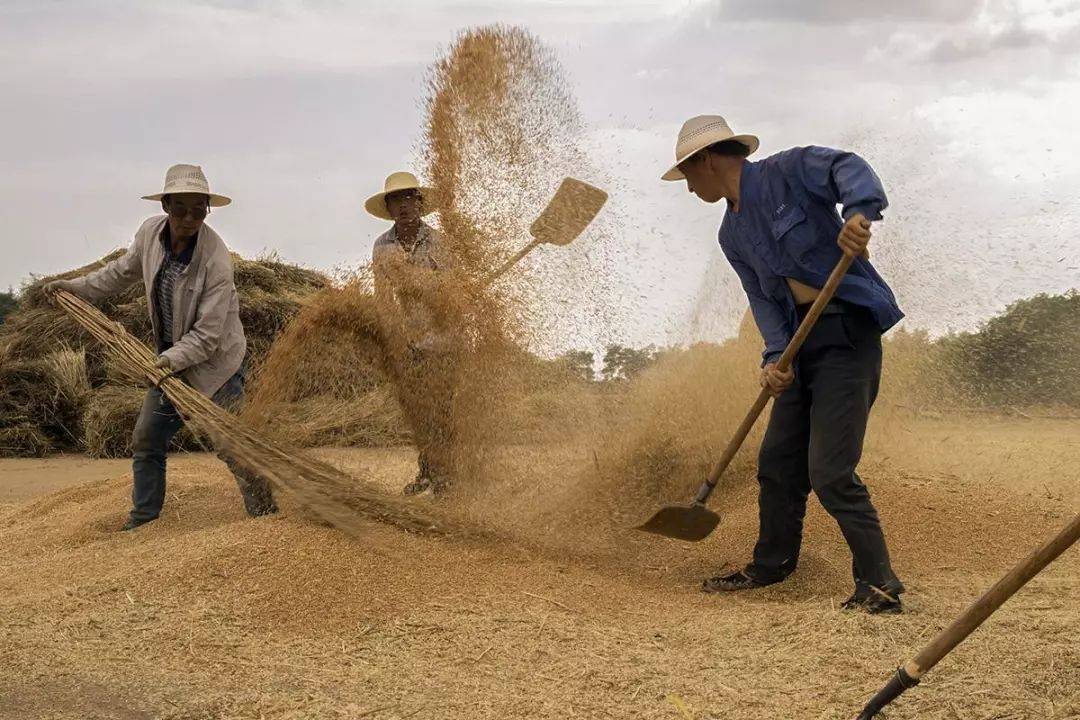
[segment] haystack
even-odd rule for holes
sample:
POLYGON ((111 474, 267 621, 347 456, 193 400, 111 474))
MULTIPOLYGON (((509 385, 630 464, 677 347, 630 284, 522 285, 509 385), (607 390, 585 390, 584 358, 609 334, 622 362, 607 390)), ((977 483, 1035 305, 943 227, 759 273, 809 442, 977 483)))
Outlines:
MULTIPOLYGON (((20 307, 0 324, 0 456, 38 456, 57 451, 86 451, 94 457, 120 457, 130 454, 131 433, 144 393, 109 362, 102 347, 65 313, 53 305, 43 291, 43 284, 50 279, 79 277, 97 269, 125 252, 119 249, 97 261, 53 277, 38 279, 22 288, 20 307)), ((273 258, 250 261, 234 255, 234 275, 240 299, 241 318, 248 338, 248 367, 258 367, 277 335, 312 294, 330 286, 330 279, 318 272, 292 266, 273 258)), ((139 281, 120 294, 96 304, 98 308, 140 340, 149 344, 153 338, 143 285, 139 281)), ((194 447, 191 437, 180 436, 179 447, 194 447)))
POLYGON ((21 423, 0 428, 0 456, 11 457, 43 457, 56 451, 56 447, 52 440, 33 423, 21 423))
POLYGON ((19 456, 40 456, 54 450, 78 443, 78 431, 90 388, 83 351, 61 350, 36 360, 8 361, 0 364, 0 430, 4 431, 4 441, 0 443, 0 454, 19 456))
POLYGON ((257 368, 249 387, 248 402, 244 414, 248 421, 263 430, 272 429, 276 437, 303 448, 317 445, 366 446, 394 444, 407 441, 410 436, 398 405, 385 383, 385 376, 381 370, 380 332, 369 284, 362 277, 339 288, 326 289, 309 299, 302 311, 293 318, 257 368))

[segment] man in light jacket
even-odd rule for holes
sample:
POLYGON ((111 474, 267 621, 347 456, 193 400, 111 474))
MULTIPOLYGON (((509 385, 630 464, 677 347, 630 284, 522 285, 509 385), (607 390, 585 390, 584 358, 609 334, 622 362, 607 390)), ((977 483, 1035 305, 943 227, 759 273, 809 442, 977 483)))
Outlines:
MULTIPOLYGON (((229 250, 217 233, 203 222, 210 208, 230 204, 230 198, 212 193, 200 166, 176 165, 167 170, 164 191, 142 198, 160 202, 165 214, 147 219, 135 234, 134 241, 125 254, 96 271, 76 279, 52 281, 46 285, 46 291, 66 290, 92 302, 120 293, 141 279, 147 294, 149 312, 158 354, 157 366, 174 373, 222 407, 234 409, 243 401, 246 340, 239 316, 239 305, 229 250)), ((170 441, 184 423, 173 405, 158 387, 148 390, 133 434, 133 508, 123 530, 131 530, 159 517, 165 496, 166 454, 170 441)), ((223 457, 237 479, 247 512, 253 517, 277 512, 268 482, 239 468, 228 457, 223 457)))

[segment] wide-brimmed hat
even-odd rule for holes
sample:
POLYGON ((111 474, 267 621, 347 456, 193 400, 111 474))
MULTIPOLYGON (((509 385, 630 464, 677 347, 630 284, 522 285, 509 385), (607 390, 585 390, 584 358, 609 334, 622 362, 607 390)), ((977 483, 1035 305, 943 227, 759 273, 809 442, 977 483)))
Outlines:
POLYGON ((731 140, 739 142, 746 146, 751 154, 759 148, 759 139, 753 135, 734 133, 724 118, 717 115, 700 115, 686 121, 681 128, 675 147, 675 164, 661 176, 662 180, 672 181, 684 179, 684 175, 677 166, 698 152, 709 146, 722 141, 731 140))
POLYGON ((372 196, 365 201, 365 209, 373 216, 386 220, 393 220, 386 206, 386 196, 395 192, 407 190, 418 190, 423 201, 422 215, 427 215, 435 209, 431 199, 431 189, 425 186, 421 186, 416 176, 408 172, 394 172, 386 178, 383 191, 372 196))
POLYGON ((195 193, 208 195, 210 207, 221 207, 232 203, 231 197, 210 193, 208 182, 200 166, 184 164, 177 164, 168 169, 165 177, 164 188, 161 192, 143 196, 142 199, 151 200, 161 200, 165 195, 185 193, 195 193))

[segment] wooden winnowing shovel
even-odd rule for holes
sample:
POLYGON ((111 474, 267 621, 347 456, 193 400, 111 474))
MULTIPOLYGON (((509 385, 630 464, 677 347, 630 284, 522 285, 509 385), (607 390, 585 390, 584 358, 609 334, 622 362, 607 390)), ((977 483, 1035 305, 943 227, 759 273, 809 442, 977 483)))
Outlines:
POLYGON ((922 676, 965 639, 999 607, 1040 571, 1080 539, 1080 513, 1064 529, 1016 566, 987 591, 915 656, 898 669, 886 684, 870 701, 855 720, 870 720, 906 690, 918 684, 922 676))
MULTIPOLYGON (((769 391, 763 388, 755 402, 735 433, 717 464, 689 506, 670 506, 662 508, 651 518, 636 529, 680 540, 699 541, 708 536, 719 523, 719 516, 704 505, 718 483, 719 479, 732 460, 770 399, 769 391)), ((843 254, 777 363, 777 370, 785 371, 790 367, 796 355, 821 314, 833 296, 854 258, 843 254)))
POLYGON ((605 191, 575 178, 568 177, 563 179, 555 194, 541 213, 529 227, 533 240, 511 257, 487 279, 486 284, 490 284, 504 274, 539 245, 544 244, 563 246, 570 244, 592 221, 606 202, 608 195, 605 191))

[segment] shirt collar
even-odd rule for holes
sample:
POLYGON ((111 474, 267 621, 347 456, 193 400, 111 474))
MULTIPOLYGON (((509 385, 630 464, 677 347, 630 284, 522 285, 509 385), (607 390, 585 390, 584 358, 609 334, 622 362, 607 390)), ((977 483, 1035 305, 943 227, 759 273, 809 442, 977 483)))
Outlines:
POLYGON ((191 262, 198 239, 199 232, 193 237, 185 249, 177 257, 173 258, 171 248, 171 236, 170 227, 167 219, 159 236, 160 241, 166 254, 166 257, 186 265, 191 262))
MULTIPOLYGON (((416 242, 415 246, 418 247, 422 245, 426 245, 431 239, 432 228, 422 221, 421 221, 418 228, 416 242)), ((395 222, 390 231, 390 237, 395 244, 400 244, 398 240, 397 226, 395 222)))
POLYGON ((743 162, 740 172, 739 201, 739 212, 733 211, 729 202, 727 210, 734 215, 740 216, 746 208, 752 206, 757 199, 758 169, 756 162, 747 161, 743 162))

